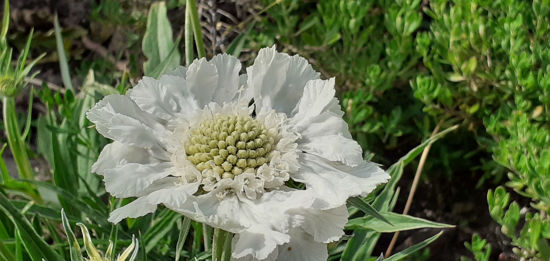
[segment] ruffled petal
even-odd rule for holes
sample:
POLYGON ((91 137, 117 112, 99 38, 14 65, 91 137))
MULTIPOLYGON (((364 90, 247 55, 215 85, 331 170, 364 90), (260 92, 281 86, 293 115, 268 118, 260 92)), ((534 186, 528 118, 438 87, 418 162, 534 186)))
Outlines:
POLYGON ((240 78, 239 73, 241 69, 241 64, 239 60, 235 57, 230 55, 225 54, 221 54, 215 56, 211 61, 216 67, 218 75, 218 80, 216 90, 213 96, 213 101, 220 103, 231 101, 238 91, 240 84, 240 78))
POLYGON ((288 234, 278 232, 263 226, 256 226, 247 229, 246 231, 236 234, 233 239, 232 244, 232 258, 239 259, 248 256, 253 257, 253 260, 263 260, 267 259, 278 246, 283 244, 289 242, 290 238, 288 234))
POLYGON ((300 142, 300 149, 308 153, 317 155, 332 161, 338 161, 352 167, 359 165, 363 162, 362 149, 356 141, 352 139, 346 138, 340 135, 325 135, 323 136, 309 137, 300 142))
POLYGON ((136 218, 154 212, 156 209, 158 204, 169 202, 172 204, 193 204, 192 200, 188 199, 198 190, 198 184, 196 183, 181 185, 176 185, 175 180, 167 178, 169 179, 154 184, 145 191, 146 195, 138 198, 132 202, 111 212, 110 216, 108 220, 113 223, 117 223, 126 218, 136 218))
POLYGON ((110 139, 118 141, 125 144, 147 149, 153 149, 160 153, 164 150, 164 145, 162 141, 162 137, 168 137, 170 133, 150 114, 141 110, 128 96, 118 95, 109 95, 96 104, 92 109, 87 112, 87 117, 91 122, 95 123, 97 131, 104 136, 110 139))
POLYGON ((293 130, 301 134, 303 138, 307 139, 308 138, 319 137, 329 135, 338 135, 342 136, 346 138, 353 139, 348 129, 347 123, 339 116, 331 112, 324 112, 308 120, 292 126, 293 130))
POLYGON ((237 58, 224 54, 215 56, 211 61, 208 61, 204 58, 194 61, 189 67, 186 72, 187 82, 190 91, 196 99, 201 107, 213 101, 220 103, 231 100, 236 96, 239 85, 239 73, 241 65, 237 58))
POLYGON ((301 158, 301 167, 298 173, 293 176, 295 180, 306 184, 307 190, 313 192, 316 197, 315 208, 328 209, 338 207, 344 205, 349 197, 360 196, 365 196, 373 190, 380 184, 385 182, 391 177, 376 164, 371 162, 363 162, 359 165, 355 167, 350 167, 337 162, 332 162, 315 155, 306 154, 304 153, 301 158))
POLYGON ((122 220, 128 218, 135 218, 140 217, 153 212, 156 210, 157 206, 156 204, 151 204, 146 197, 141 197, 124 206, 114 210, 109 216, 108 221, 112 223, 118 223, 122 220))
POLYGON ((324 261, 328 259, 328 254, 327 245, 323 243, 317 242, 308 234, 304 232, 300 229, 295 229, 290 232, 291 239, 289 243, 283 245, 279 247, 278 252, 278 256, 277 260, 284 261, 324 261))
POLYGON ((171 120, 178 114, 193 110, 198 108, 197 102, 192 97, 186 89, 187 89, 185 78, 169 75, 163 75, 159 80, 149 77, 145 77, 133 88, 126 93, 128 94, 142 110, 152 114, 164 120, 171 120))
POLYGON ((107 192, 109 192, 112 196, 120 198, 142 196, 144 191, 156 181, 171 174, 172 163, 165 162, 163 163, 145 164, 133 163, 128 163, 116 168, 104 170, 104 180, 107 192))
POLYGON ((324 210, 314 209, 312 208, 296 210, 292 211, 292 217, 297 223, 294 227, 301 227, 303 230, 311 235, 315 241, 325 243, 333 242, 339 239, 344 233, 343 229, 348 220, 348 213, 346 205, 341 206, 336 208, 324 210))
POLYGON ((299 122, 306 121, 320 114, 328 109, 333 109, 332 106, 335 102, 338 106, 338 102, 335 96, 335 78, 331 78, 328 80, 312 80, 307 82, 304 89, 303 95, 300 100, 295 109, 296 113, 291 121, 299 122))
POLYGON ((329 111, 327 111, 303 121, 292 127, 301 134, 301 138, 297 141, 301 150, 311 154, 317 155, 332 161, 338 161, 352 167, 359 165, 363 162, 362 150, 359 144, 353 140, 349 131, 347 123, 339 116, 329 111))
POLYGON ((319 73, 313 70, 307 60, 299 56, 290 56, 284 53, 280 53, 276 51, 275 47, 261 49, 252 66, 247 68, 247 80, 248 90, 258 106, 264 108, 272 108, 279 112, 285 113, 290 115, 301 97, 307 82, 311 80, 319 79, 319 73))
POLYGON ((106 145, 100 153, 97 161, 93 164, 91 169, 93 173, 96 173, 103 176, 105 170, 115 168, 128 163, 140 163, 145 164, 159 162, 152 157, 147 150, 141 148, 128 145, 115 141, 114 142, 106 145))

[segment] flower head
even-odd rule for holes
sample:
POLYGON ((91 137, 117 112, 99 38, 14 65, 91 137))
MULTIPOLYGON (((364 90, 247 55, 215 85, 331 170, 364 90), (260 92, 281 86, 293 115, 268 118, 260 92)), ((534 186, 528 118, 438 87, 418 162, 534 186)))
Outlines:
POLYGON ((343 234, 348 215, 345 203, 349 197, 366 195, 378 185, 388 180, 389 176, 375 164, 363 160, 361 147, 352 139, 335 94, 334 79, 322 80, 304 58, 277 52, 274 47, 262 49, 245 75, 238 75, 242 67, 236 58, 228 55, 218 55, 209 61, 202 59, 194 61, 188 68, 181 67, 156 79, 145 77, 125 95, 109 95, 86 114, 101 134, 115 141, 105 147, 93 167, 93 171, 103 176, 107 191, 117 198, 136 197, 134 201, 112 212, 109 220, 116 223, 127 217, 138 217, 154 211, 161 204, 195 220, 233 233, 232 254, 233 259, 270 260, 321 260, 327 257, 326 243, 338 240, 343 234), (296 189, 292 184, 301 183, 305 185, 305 189, 296 189))

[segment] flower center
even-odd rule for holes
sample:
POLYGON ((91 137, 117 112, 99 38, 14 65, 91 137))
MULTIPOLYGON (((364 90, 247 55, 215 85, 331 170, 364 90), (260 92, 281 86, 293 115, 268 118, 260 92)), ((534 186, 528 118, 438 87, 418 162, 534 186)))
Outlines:
POLYGON ((197 126, 190 129, 189 136, 184 145, 188 160, 205 176, 209 174, 203 170, 211 170, 220 175, 221 178, 233 178, 236 176, 248 171, 253 171, 260 166, 270 161, 270 153, 275 146, 275 137, 269 133, 263 124, 249 116, 244 116, 222 115, 218 114, 208 119, 203 121, 197 126))

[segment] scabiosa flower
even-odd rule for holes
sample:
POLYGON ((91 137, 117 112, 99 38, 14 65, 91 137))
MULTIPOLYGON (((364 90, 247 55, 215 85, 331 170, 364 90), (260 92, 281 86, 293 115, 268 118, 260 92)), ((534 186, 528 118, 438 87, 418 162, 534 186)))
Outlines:
POLYGON ((94 123, 99 133, 115 141, 105 147, 93 167, 93 171, 103 176, 107 191, 118 198, 137 197, 134 201, 112 212, 109 220, 116 223, 127 217, 135 218, 155 211, 159 203, 195 220, 235 234, 232 241, 232 258, 246 260, 327 260, 326 243, 338 240, 342 235, 348 216, 346 201, 350 196, 365 196, 378 185, 388 180, 389 176, 375 164, 363 160, 361 147, 352 139, 335 94, 334 79, 322 80, 304 58, 280 53, 273 47, 261 49, 254 63, 243 76, 238 74, 242 67, 236 58, 225 54, 215 56, 210 62, 205 59, 196 60, 187 68, 181 67, 156 79, 145 77, 125 95, 111 95, 106 97, 87 113, 88 119, 94 123))

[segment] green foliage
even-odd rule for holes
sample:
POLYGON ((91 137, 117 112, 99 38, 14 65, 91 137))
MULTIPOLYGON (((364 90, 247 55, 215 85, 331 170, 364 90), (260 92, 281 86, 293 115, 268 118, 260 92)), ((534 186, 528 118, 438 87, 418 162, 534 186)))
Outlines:
POLYGON ((501 229, 504 234, 512 239, 513 244, 517 247, 513 249, 515 254, 527 260, 548 260, 550 257, 550 247, 549 243, 550 235, 550 225, 547 212, 533 213, 529 212, 522 214, 519 205, 515 202, 509 204, 510 196, 503 187, 498 187, 495 191, 489 190, 487 197, 490 213, 494 220, 498 222, 502 227, 501 229), (522 218, 522 227, 517 227, 522 218))
POLYGON ((387 151, 396 149, 400 143, 399 138, 408 135, 414 136, 416 140, 420 140, 423 132, 418 130, 411 122, 424 122, 423 118, 416 118, 421 112, 421 106, 412 96, 408 81, 418 72, 416 67, 421 57, 414 49, 414 36, 423 21, 419 0, 409 1, 372 1, 364 0, 342 1, 296 1, 286 0, 271 8, 266 17, 261 17, 262 21, 250 35, 252 48, 275 44, 286 50, 297 53, 309 59, 315 66, 319 67, 325 77, 336 77, 340 90, 344 90, 342 102, 352 133, 364 148, 376 153, 377 160, 386 160, 383 156, 387 151))
MULTIPOLYGON (((486 243, 488 242, 487 241, 483 239, 478 235, 474 234, 472 238, 472 243, 466 242, 464 243, 466 248, 471 252, 472 252, 474 256, 476 261, 489 261, 489 260, 491 253, 491 245, 486 243)), ((470 261, 471 259, 462 256, 461 261, 470 261)))

